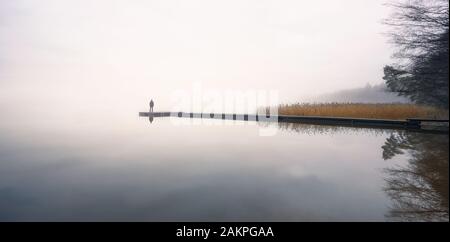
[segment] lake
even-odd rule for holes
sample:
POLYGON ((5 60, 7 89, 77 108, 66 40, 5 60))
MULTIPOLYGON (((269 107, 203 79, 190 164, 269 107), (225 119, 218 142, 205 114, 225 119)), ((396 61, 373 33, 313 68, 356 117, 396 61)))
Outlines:
POLYGON ((207 123, 180 124, 169 118, 155 118, 153 123, 132 113, 102 118, 77 116, 58 118, 24 118, 26 114, 16 114, 15 118, 0 122, 0 221, 424 221, 448 221, 448 135, 426 134, 395 130, 366 129, 294 124, 259 124, 252 122, 212 120, 207 123), (262 129, 270 129, 274 133, 265 137, 260 135, 262 129))

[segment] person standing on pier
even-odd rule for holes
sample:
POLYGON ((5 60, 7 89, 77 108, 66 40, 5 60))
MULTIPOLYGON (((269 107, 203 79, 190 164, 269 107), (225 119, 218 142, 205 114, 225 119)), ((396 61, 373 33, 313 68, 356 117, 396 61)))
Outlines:
POLYGON ((150 108, 150 112, 153 112, 154 103, 152 99, 151 100, 149 104, 150 108))

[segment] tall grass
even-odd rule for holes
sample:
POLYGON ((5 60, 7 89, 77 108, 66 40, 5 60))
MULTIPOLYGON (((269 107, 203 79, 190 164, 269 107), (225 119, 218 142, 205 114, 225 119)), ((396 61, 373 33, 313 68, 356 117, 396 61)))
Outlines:
POLYGON ((403 104, 399 103, 385 104, 348 103, 321 103, 317 104, 305 103, 299 103, 295 104, 283 104, 278 107, 278 114, 283 115, 319 116, 345 117, 360 118, 390 119, 403 120, 409 118, 421 118, 444 119, 448 119, 449 114, 448 110, 444 110, 433 107, 413 104, 403 104))

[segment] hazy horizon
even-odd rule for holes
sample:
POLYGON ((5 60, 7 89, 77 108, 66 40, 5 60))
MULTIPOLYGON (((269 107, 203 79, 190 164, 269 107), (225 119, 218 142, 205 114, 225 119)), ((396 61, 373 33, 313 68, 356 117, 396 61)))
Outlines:
POLYGON ((382 82, 382 66, 389 63, 392 51, 383 33, 387 31, 380 21, 388 16, 389 8, 382 5, 386 0, 368 1, 353 0, 304 2, 296 1, 78 1, 19 1, 0 2, 0 50, 2 54, 0 58, 0 102, 15 102, 19 108, 29 108, 29 102, 45 110, 66 109, 79 113, 110 108, 135 111, 145 106, 149 98, 157 99, 160 110, 170 108, 170 95, 176 89, 191 89, 192 83, 199 82, 206 88, 217 90, 275 90, 279 92, 280 103, 292 102, 344 89, 363 87, 366 83, 377 84, 382 82))

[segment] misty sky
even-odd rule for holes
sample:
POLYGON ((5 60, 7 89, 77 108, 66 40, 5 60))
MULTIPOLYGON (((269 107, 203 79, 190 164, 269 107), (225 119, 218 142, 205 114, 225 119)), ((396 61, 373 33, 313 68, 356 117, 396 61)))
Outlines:
POLYGON ((388 16, 390 9, 382 4, 386 0, 335 0, 301 1, 236 0, 220 1, 205 0, 183 1, 167 0, 79 1, 44 0, 34 1, 0 1, 0 103, 15 99, 18 106, 31 104, 55 108, 62 107, 75 109, 88 104, 90 108, 112 105, 119 107, 144 106, 150 96, 158 99, 161 108, 168 105, 170 93, 175 89, 190 89, 193 82, 201 82, 205 88, 224 89, 252 89, 279 90, 281 101, 297 101, 306 96, 312 96, 340 89, 363 86, 367 83, 382 83, 382 66, 389 63, 392 50, 383 33, 387 31, 380 21, 388 16))

